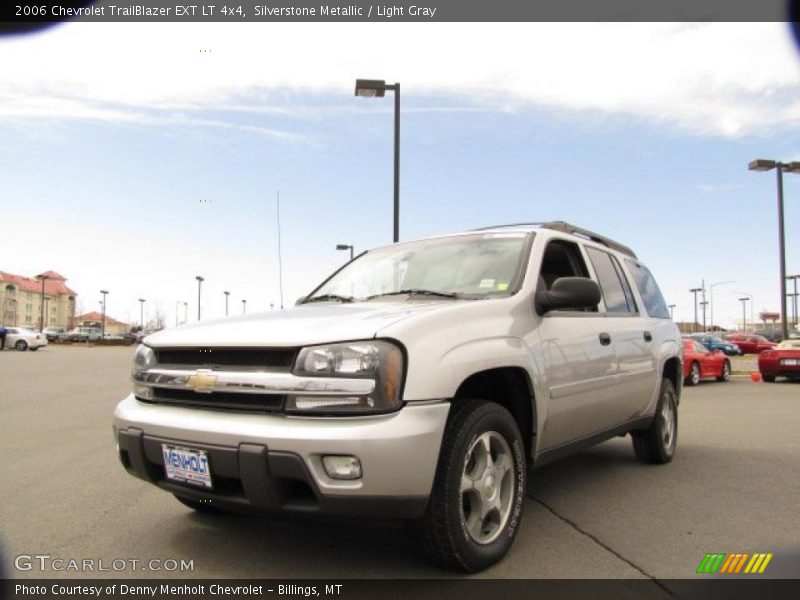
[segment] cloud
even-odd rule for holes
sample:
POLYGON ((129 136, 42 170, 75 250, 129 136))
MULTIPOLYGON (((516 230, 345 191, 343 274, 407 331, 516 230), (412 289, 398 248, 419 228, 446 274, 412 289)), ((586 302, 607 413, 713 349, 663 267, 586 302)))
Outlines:
MULTIPOLYGON (((461 110, 523 111, 533 108, 629 118, 693 134, 728 137, 758 134, 800 125, 800 71, 788 29, 776 23, 654 24, 445 23, 429 24, 393 23, 104 24, 71 23, 36 36, 0 41, 0 122, 53 118, 158 124, 181 122, 187 126, 209 126, 208 111, 258 114, 266 119, 318 119, 325 111, 354 109, 329 104, 331 93, 351 96, 355 77, 386 77, 403 83, 404 105, 413 110, 446 110, 449 103, 461 110)), ((279 128, 263 127, 268 134, 284 138, 279 128)))

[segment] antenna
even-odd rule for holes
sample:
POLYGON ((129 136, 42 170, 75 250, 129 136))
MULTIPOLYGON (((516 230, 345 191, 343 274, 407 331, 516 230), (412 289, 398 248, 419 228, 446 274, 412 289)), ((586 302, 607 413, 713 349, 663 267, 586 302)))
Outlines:
POLYGON ((280 193, 278 189, 277 193, 277 217, 278 239, 278 251, 279 273, 279 285, 280 305, 281 311, 284 307, 283 302, 282 275, 282 265, 281 242, 281 234, 280 211, 280 193))

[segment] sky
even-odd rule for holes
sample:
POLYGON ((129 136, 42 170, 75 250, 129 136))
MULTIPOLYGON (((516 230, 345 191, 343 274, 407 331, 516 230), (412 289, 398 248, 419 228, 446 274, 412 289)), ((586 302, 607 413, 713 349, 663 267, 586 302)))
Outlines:
MULTIPOLYGON (((280 194, 283 305, 288 307, 349 258, 334 246, 351 243, 358 252, 392 242, 392 98, 355 98, 354 81, 359 77, 401 82, 401 241, 495 224, 562 219, 629 244, 654 273, 678 320, 693 320, 692 288, 713 283, 714 323, 730 327, 741 321, 743 294, 753 295, 753 313, 780 308, 775 173, 748 172, 750 159, 800 160, 800 56, 784 24, 594 24, 304 23, 178 24, 68 23, 31 36, 0 38, 0 218, 3 224, 0 270, 31 276, 47 270, 59 271, 78 294, 79 311, 98 310, 99 289, 109 290, 108 313, 117 320, 139 320, 139 298, 145 298, 145 321, 160 310, 168 325, 197 315, 197 275, 203 275, 202 318, 225 315, 224 290, 230 291, 230 313, 251 312, 281 308, 276 197, 280 194)), ((800 175, 785 177, 787 274, 800 273, 800 175)))

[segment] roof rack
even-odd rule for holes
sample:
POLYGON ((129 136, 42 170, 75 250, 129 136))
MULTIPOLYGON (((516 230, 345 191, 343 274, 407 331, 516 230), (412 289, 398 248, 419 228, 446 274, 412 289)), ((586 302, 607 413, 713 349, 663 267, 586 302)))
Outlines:
POLYGON ((564 221, 552 221, 548 222, 540 222, 518 223, 493 226, 476 229, 476 231, 514 227, 529 226, 536 226, 552 230, 579 236, 592 241, 596 242, 623 253, 633 258, 637 258, 632 249, 627 246, 601 235, 591 231, 571 224, 564 221))
POLYGON ((543 223, 542 227, 553 230, 580 236, 601 244, 630 256, 633 258, 637 258, 634 252, 627 246, 589 230, 584 229, 563 221, 554 221, 543 223))

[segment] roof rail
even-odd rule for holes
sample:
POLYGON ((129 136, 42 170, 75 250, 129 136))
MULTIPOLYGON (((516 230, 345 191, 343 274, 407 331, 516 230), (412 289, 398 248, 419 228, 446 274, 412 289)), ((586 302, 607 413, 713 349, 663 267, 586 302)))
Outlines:
POLYGON ((580 236, 590 240, 596 242, 623 253, 633 258, 637 258, 634 252, 627 246, 589 230, 584 229, 563 221, 552 221, 540 224, 544 228, 580 236))

